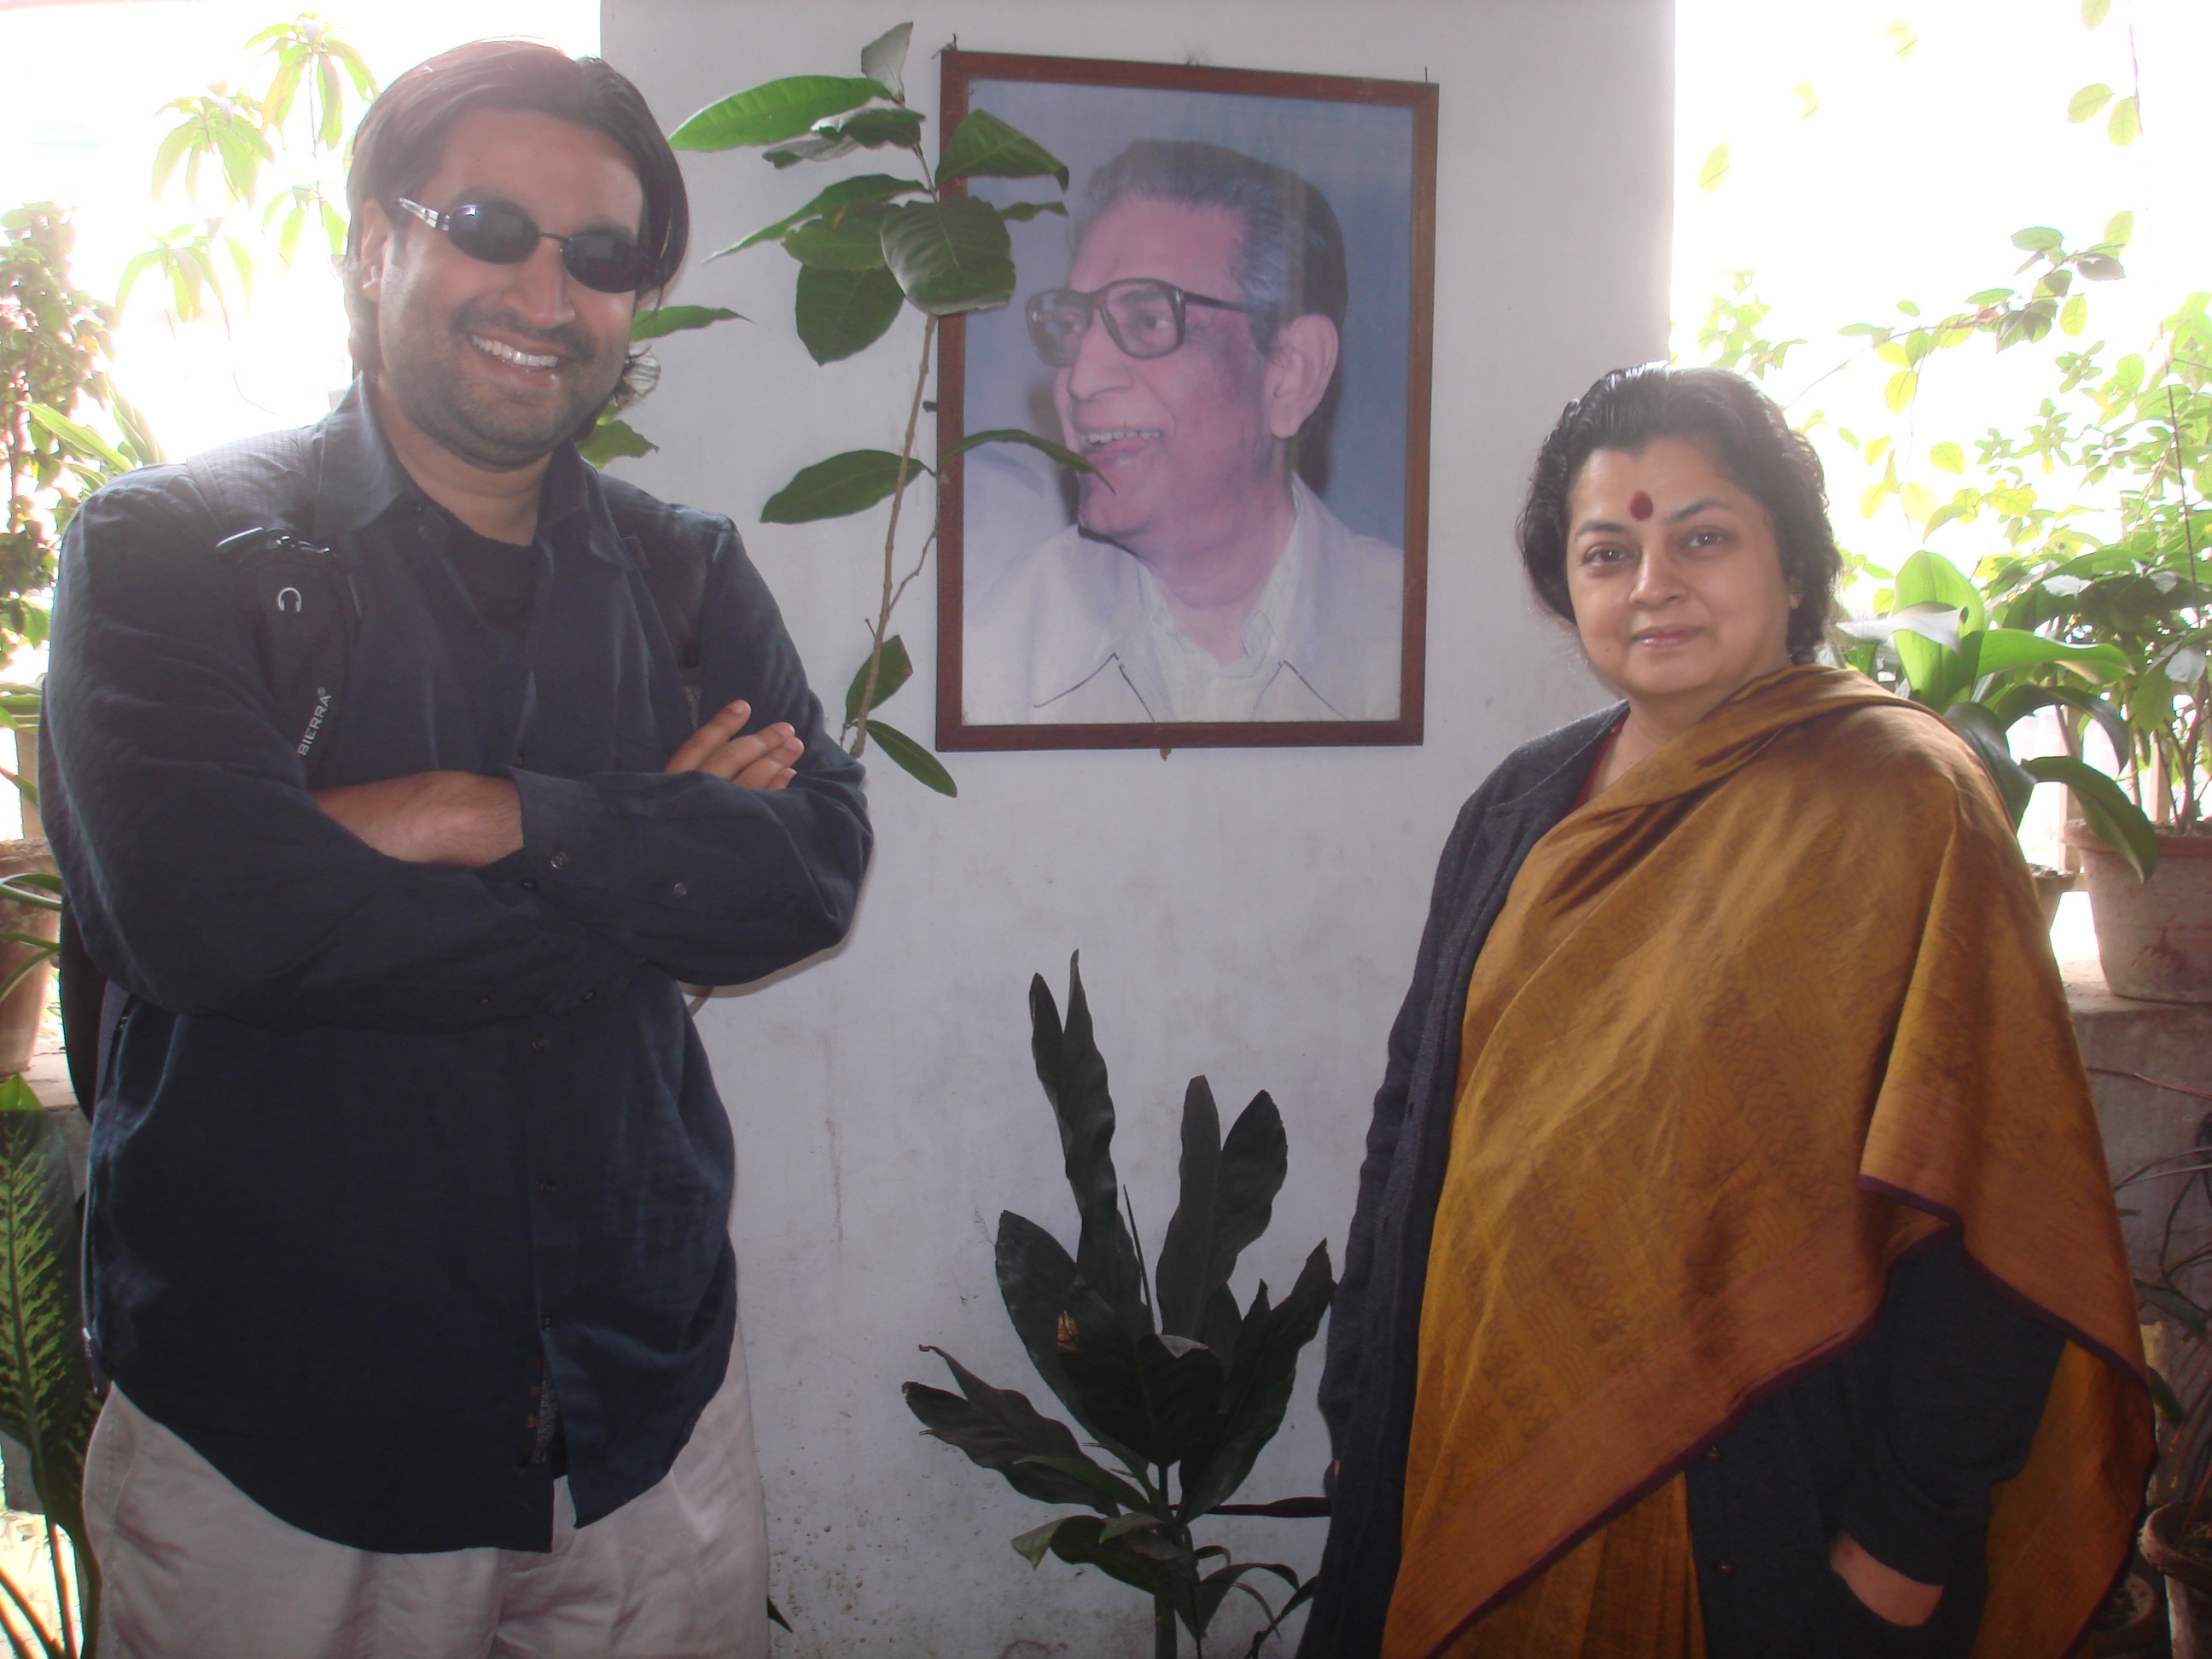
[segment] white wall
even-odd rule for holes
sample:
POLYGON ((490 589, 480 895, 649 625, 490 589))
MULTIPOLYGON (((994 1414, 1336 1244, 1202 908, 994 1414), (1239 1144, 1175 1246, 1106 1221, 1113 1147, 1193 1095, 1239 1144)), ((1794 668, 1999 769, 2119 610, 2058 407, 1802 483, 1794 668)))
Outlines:
MULTIPOLYGON (((763 988, 717 1000, 701 1021, 739 1134, 738 1237, 746 1336, 776 1552, 773 1589, 799 1632, 781 1653, 921 1659, 1113 1659, 1151 1651, 1142 1597, 1051 1559, 1033 1574, 1005 1541, 1048 1514, 916 1429, 898 1395, 902 1380, 946 1381, 921 1342, 941 1344, 988 1380, 1054 1407, 1012 1337, 994 1289, 990 1237, 1009 1206, 1073 1239, 1054 1129, 1028 1060, 1025 988, 1033 971, 1063 987, 1069 951, 1080 948, 1122 1119, 1115 1149, 1150 1249, 1172 1204, 1177 1107, 1188 1076, 1206 1072, 1228 1113, 1264 1086, 1285 1113, 1292 1164, 1273 1225, 1238 1278, 1285 1287, 1316 1239, 1339 1255, 1386 1030, 1409 971, 1436 853, 1458 802, 1509 747, 1601 701, 1577 659, 1525 599, 1510 528, 1534 448, 1562 405, 1603 369, 1663 352, 1671 197, 1670 14, 1663 0, 949 0, 607 1, 605 55, 638 80, 668 125, 724 94, 787 73, 856 73, 859 46, 902 18, 915 21, 909 97, 933 117, 939 47, 1164 60, 1434 81, 1442 86, 1427 743, 1419 748, 948 756, 963 793, 948 802, 879 765, 872 788, 879 852, 857 927, 844 950, 763 988)), ((678 298, 730 305, 755 319, 670 343, 661 387, 634 416, 662 451, 625 469, 648 487, 736 518, 822 688, 842 688, 862 651, 881 518, 761 527, 758 506, 799 466, 844 447, 896 445, 920 335, 911 312, 888 342, 827 370, 807 360, 787 322, 794 265, 770 247, 692 270, 678 298)), ((737 153, 688 158, 700 249, 712 250, 790 210, 832 174, 737 153)), ((1311 1403, 1316 1343, 1285 1429, 1243 1494, 1264 1499, 1316 1491, 1326 1447, 1311 1403)), ((1239 1553, 1313 1568, 1322 1524, 1225 1519, 1201 1529, 1239 1553)), ((926 736, 933 596, 917 583, 899 619, 920 671, 885 716, 926 736)))

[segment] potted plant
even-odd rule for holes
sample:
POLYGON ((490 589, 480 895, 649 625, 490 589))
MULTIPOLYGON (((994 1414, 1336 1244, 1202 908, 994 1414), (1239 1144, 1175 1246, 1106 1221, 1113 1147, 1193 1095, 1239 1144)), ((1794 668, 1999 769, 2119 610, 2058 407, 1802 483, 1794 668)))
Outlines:
MULTIPOLYGON (((2119 748, 2128 742, 2124 717, 2090 685, 2113 679, 2130 665, 2123 652, 2108 642, 2072 642, 2021 628, 1994 625, 1982 592, 1948 561, 1923 550, 1906 560, 1897 573, 1888 609, 1875 619, 1843 622, 1838 631, 1859 642, 1844 653, 1852 665, 1942 714, 1976 751, 2017 829, 2037 784, 2057 782, 2069 788, 2086 822, 2116 857, 2146 878, 2156 868, 2159 848, 2153 823, 2111 777, 2074 755, 2014 758, 2009 734, 2022 720, 2053 706, 2099 725, 2119 748)), ((2070 878, 2060 871, 2035 871, 2048 921, 2070 878)))
POLYGON ((1325 1516, 1327 1500, 1310 1498, 1249 1506, 1228 1503, 1280 1424, 1293 1384, 1297 1353, 1314 1335, 1335 1288, 1324 1243, 1311 1250, 1289 1295, 1273 1304, 1264 1281, 1241 1311, 1227 1285, 1242 1252, 1264 1232, 1286 1170, 1287 1149, 1279 1111, 1263 1091, 1223 1134, 1206 1079, 1191 1079, 1183 1109, 1179 1202, 1149 1268, 1127 1222, 1109 1146, 1116 1121, 1078 969, 1073 963, 1066 1024, 1041 975, 1030 988, 1036 1068, 1056 1116, 1080 1226, 1073 1256, 1042 1227, 1012 1212, 1001 1213, 996 1246, 998 1278, 1006 1310, 1039 1375, 1119 1473, 1087 1455, 1067 1425, 1037 1412, 1023 1394, 988 1385, 939 1348, 960 1393, 907 1382, 905 1401, 927 1430, 1036 1501, 1079 1508, 1011 1540, 1034 1567, 1048 1554, 1098 1569, 1152 1597, 1156 1659, 1176 1659, 1179 1625, 1200 1643, 1224 1600, 1240 1590, 1256 1600, 1269 1620, 1249 1644, 1252 1656, 1314 1587, 1281 1563, 1233 1561, 1225 1547, 1197 1545, 1191 1526, 1206 1514, 1325 1516), (1278 1610, 1245 1580, 1256 1572, 1280 1578, 1291 1592, 1278 1610))

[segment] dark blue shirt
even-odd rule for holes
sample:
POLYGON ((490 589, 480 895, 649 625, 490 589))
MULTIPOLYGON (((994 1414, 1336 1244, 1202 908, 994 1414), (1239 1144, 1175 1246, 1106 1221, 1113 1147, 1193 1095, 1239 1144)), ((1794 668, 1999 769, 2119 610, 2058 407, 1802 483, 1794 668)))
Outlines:
POLYGON ((352 666, 314 787, 447 769, 510 778, 521 799, 523 849, 479 871, 385 858, 321 813, 283 736, 207 508, 183 467, 151 467, 116 482, 84 505, 64 540, 46 708, 46 819, 88 950, 128 1000, 104 1062, 92 1153, 89 1316, 99 1358, 125 1391, 272 1514, 327 1540, 379 1551, 550 1547, 553 1481, 537 1428, 544 1374, 556 1390, 579 1522, 599 1519, 662 1478, 723 1376, 734 1322, 731 1134, 678 982, 746 982, 836 943, 848 925, 871 844, 858 767, 830 740, 773 601, 726 520, 668 509, 710 555, 701 626, 703 708, 746 698, 755 726, 787 720, 807 742, 795 779, 774 794, 661 766, 695 726, 671 644, 593 471, 564 446, 544 476, 536 548, 542 565, 526 629, 488 626, 446 554, 449 524, 392 460, 359 389, 324 422, 311 536, 346 559, 364 605, 352 666))

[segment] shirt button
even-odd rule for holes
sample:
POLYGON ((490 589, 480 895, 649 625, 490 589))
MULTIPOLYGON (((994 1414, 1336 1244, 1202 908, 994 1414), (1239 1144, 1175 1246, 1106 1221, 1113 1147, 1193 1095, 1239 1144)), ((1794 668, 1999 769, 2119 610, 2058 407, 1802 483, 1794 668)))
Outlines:
POLYGON ((526 890, 537 890, 541 884, 536 877, 522 877, 518 884, 526 890))
POLYGON ((568 857, 565 851, 556 851, 551 854, 548 861, 550 867, 556 871, 562 870, 568 866, 568 857))
POLYGON ((530 1046, 533 1051, 543 1052, 550 1047, 550 1038, 542 1033, 532 1037, 530 1046))
POLYGON ((538 1184, 540 1194, 549 1198, 557 1195, 560 1190, 557 1182, 550 1178, 541 1178, 538 1184))
POLYGON ((1723 1559, 1715 1562, 1715 1571, 1720 1575, 1729 1576, 1735 1573, 1735 1568, 1732 1561, 1723 1559))
POLYGON ((492 1005, 493 998, 489 995, 479 997, 477 1004, 478 1007, 487 1007, 492 1005))
POLYGON ((580 1001, 588 1002, 595 999, 596 994, 595 988, 586 989, 580 994, 580 1001))
POLYGON ((1723 1454, 1720 1447, 1715 1446, 1707 1449, 1703 1455, 1705 1461, 1711 1462, 1717 1462, 1722 1461, 1723 1454))
POLYGON ((553 1316, 549 1313, 541 1316, 541 1330, 549 1330, 552 1328, 554 1322, 553 1316))
POLYGON ((689 890, 687 884, 679 881, 672 885, 671 891, 675 897, 681 898, 687 896, 689 890))

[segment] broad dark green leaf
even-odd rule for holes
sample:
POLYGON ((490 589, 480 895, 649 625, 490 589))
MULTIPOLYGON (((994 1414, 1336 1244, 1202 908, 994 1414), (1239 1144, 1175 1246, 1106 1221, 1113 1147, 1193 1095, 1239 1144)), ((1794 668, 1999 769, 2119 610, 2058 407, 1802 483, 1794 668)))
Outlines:
POLYGON ((2038 781, 2011 757, 2005 727, 1988 708, 1978 702, 1963 700, 1953 702, 1944 712, 1945 718, 1975 751, 2002 801, 2014 829, 2017 830, 2038 781))
POLYGON ((2045 707, 2056 704, 2078 709, 2094 719, 2124 764, 2132 748, 2132 738, 2124 717, 2110 702, 2083 688, 2066 685, 2053 686, 2024 684, 2005 688, 1988 699, 1991 710, 2008 732, 2017 722, 2045 707))
MULTIPOLYGON (((871 706, 880 706, 906 683, 913 672, 910 659, 901 636, 894 635, 884 643, 871 706)), ((848 725, 857 723, 860 717, 860 702, 866 685, 870 658, 864 658, 848 686, 845 705, 845 720, 848 725)))
POLYGON ((722 320, 744 319, 740 314, 728 308, 690 305, 678 305, 641 312, 634 318, 629 335, 633 342, 664 337, 673 333, 702 329, 722 320))
POLYGON ((2212 1340, 2212 1328, 2208 1328, 2208 1313, 2186 1297, 2171 1288, 2138 1279, 2134 1284, 2140 1297, 2180 1322, 2200 1340, 2212 1340))
POLYGON ((708 152, 775 143, 808 132, 817 122, 855 108, 874 98, 891 95, 881 83, 867 78, 805 76, 779 79, 734 94, 704 107, 682 124, 668 138, 672 149, 708 152))
POLYGON ((794 312, 797 333, 816 362, 823 364, 848 357, 867 347, 889 330, 904 305, 904 295, 889 270, 834 270, 807 265, 799 272, 794 312))
POLYGON ((1183 1469, 1183 1499, 1177 1514, 1186 1523, 1232 1496, 1280 1425, 1294 1383, 1297 1354, 1316 1333, 1335 1289, 1325 1243, 1311 1251, 1291 1293, 1279 1307, 1267 1306, 1264 1285, 1257 1293, 1241 1329, 1215 1435, 1194 1449, 1183 1469))
POLYGON ((1058 443, 1026 430, 1016 428, 992 428, 968 434, 945 449, 940 455, 940 465, 953 456, 992 442, 1016 442, 1036 449, 1061 465, 1080 472, 1095 472, 1097 469, 1082 457, 1058 443))
POLYGON ((838 136, 853 144, 869 149, 890 147, 916 149, 923 118, 915 112, 903 109, 872 109, 862 111, 839 126, 838 136))
POLYGON ((780 171, 803 162, 833 160, 851 153, 860 147, 854 140, 831 128, 810 133, 788 143, 764 150, 762 157, 780 171))
MULTIPOLYGON (((788 524, 811 522, 857 513, 888 497, 902 481, 900 457, 884 450, 848 451, 803 469, 762 508, 763 522, 788 524)), ((929 470, 919 460, 908 459, 905 476, 909 478, 929 470)))
POLYGON ((2082 646, 2071 645, 2033 633, 2016 629, 1991 628, 1983 633, 1976 666, 1979 674, 1987 675, 2026 666, 2062 665, 2079 669, 2101 680, 2125 672, 2129 665, 2127 656, 2115 645, 2102 643, 2082 646))
POLYGON ((1136 1519, 1157 1522, 1161 1517, 1152 1514, 1147 1506, 1150 1500, 1143 1492, 1087 1458, 1070 1460, 1054 1454, 1038 1454, 1031 1460, 1053 1468, 1082 1486, 1091 1496, 1083 1499, 1109 1516, 1123 1508, 1133 1511, 1136 1519))
POLYGON ((1174 1354, 1158 1336, 1149 1334, 1132 1340, 1115 1324, 1095 1331, 1085 1322, 1079 1301, 1075 1312, 1080 1333, 1075 1350, 1062 1356, 1066 1374, 1088 1410, 1112 1437, 1138 1452, 1147 1462, 1164 1465, 1176 1463, 1191 1446, 1211 1430, 1222 1401, 1226 1379, 1221 1360, 1202 1346, 1174 1354))
POLYGON ((1079 1277, 1110 1304, 1132 1338, 1154 1329, 1152 1312, 1144 1304, 1136 1249, 1119 1209, 1120 1186, 1110 1149, 1116 1123, 1105 1064, 1095 1043, 1091 1020, 1079 973, 1079 956, 1072 958, 1068 1009, 1065 1024, 1042 976, 1033 978, 1030 996, 1033 1056, 1038 1077, 1054 1113, 1063 1149, 1065 1173, 1077 1206, 1081 1228, 1076 1259, 1079 1277))
POLYGON ((882 174, 866 174, 838 181, 826 187, 797 211, 761 228, 745 238, 708 256, 709 261, 763 242, 780 239, 792 228, 809 219, 830 215, 856 202, 887 200, 900 195, 919 193, 926 188, 917 181, 882 174))
POLYGON ((1092 1481, 1070 1471, 1081 1468, 1108 1482, 1113 1478, 1083 1455, 1073 1434, 1063 1425, 1036 1412, 1024 1395, 985 1384, 943 1350, 930 1346, 950 1368, 962 1392, 956 1395, 911 1381, 903 1385, 906 1404, 930 1434, 957 1448, 979 1466, 1000 1473, 1023 1495, 1043 1503, 1085 1504, 1109 1516, 1115 1512, 1114 1499, 1102 1495, 1092 1481), (1031 1461, 1039 1458, 1054 1460, 1050 1464, 1031 1461))
POLYGON ((1287 1169, 1287 1144, 1279 1111, 1264 1091, 1249 1103, 1222 1143, 1213 1103, 1204 1078, 1192 1079, 1184 1109, 1181 1198, 1162 1246, 1156 1272, 1163 1330, 1194 1337, 1214 1291, 1227 1284, 1243 1250, 1264 1233, 1287 1169))
POLYGON ((1028 222, 1045 213, 1056 214, 1063 217, 1068 216, 1066 204, 1056 202, 1021 202, 999 205, 995 210, 1004 222, 1028 222))
POLYGON ((2155 1407, 2171 1424, 2178 1426, 2188 1421, 2189 1412, 2164 1376, 2156 1368, 2147 1368, 2148 1385, 2155 1407))
POLYGON ((836 215, 816 218, 791 230, 782 239, 782 246, 789 255, 812 268, 842 270, 866 270, 883 268, 885 264, 879 229, 888 210, 880 203, 854 203, 836 215))
POLYGON ((1070 177, 1068 167, 1040 144, 988 111, 973 108, 946 139, 938 169, 939 179, 982 176, 1013 179, 1050 176, 1066 191, 1070 177))
POLYGON ((2156 830, 2147 817, 2110 777, 2079 759, 2061 756, 2033 757, 2023 763, 2024 769, 2041 781, 2059 782, 2069 788, 2088 828, 2128 862, 2140 880, 2147 880, 2156 869, 2159 857, 2156 830))
POLYGON ((863 76, 881 83, 894 100, 903 100, 902 70, 908 52, 912 27, 911 22, 903 22, 885 32, 862 49, 860 64, 863 76))
POLYGON ((1979 633, 1988 623, 1984 601, 1972 583, 1946 559, 1923 550, 1912 555, 1899 567, 1894 590, 1896 608, 1901 610, 1925 603, 1962 611, 1960 647, 1951 651, 1919 634, 1899 630, 1892 639, 1915 698, 1940 711, 1964 694, 1974 678, 1968 650, 1969 636, 1979 633))
POLYGON ((578 453, 592 466, 603 468, 617 459, 640 457, 657 451, 657 447, 620 419, 610 419, 600 422, 585 441, 578 445, 578 453))
POLYGON ((1056 1239, 1026 1218, 1007 1211, 1000 1215, 995 1245, 996 1275, 1008 1316, 1039 1375, 1085 1431, 1113 1455, 1133 1465, 1139 1461, 1133 1450, 1112 1440, 1091 1417, 1065 1373, 1060 1346, 1065 1316, 1068 1340, 1075 1338, 1070 1306, 1078 1297, 1076 1264, 1056 1239))
POLYGON ((886 217, 881 233, 884 258, 909 301, 926 312, 944 315, 1001 306, 1011 297, 1017 278, 1006 225, 987 203, 965 197, 896 207, 886 217))
POLYGON ((950 797, 957 797, 957 787, 949 772, 932 752, 912 737, 871 716, 866 726, 866 732, 876 742, 883 753, 919 781, 939 793, 950 797))
POLYGON ((1069 1564, 1095 1565, 1109 1577, 1152 1595, 1168 1589, 1168 1576, 1161 1565, 1131 1546, 1127 1540, 1101 1541, 1100 1534, 1105 1523, 1094 1515, 1066 1517, 1013 1540, 1016 1549, 1036 1563, 1047 1550, 1069 1564))

